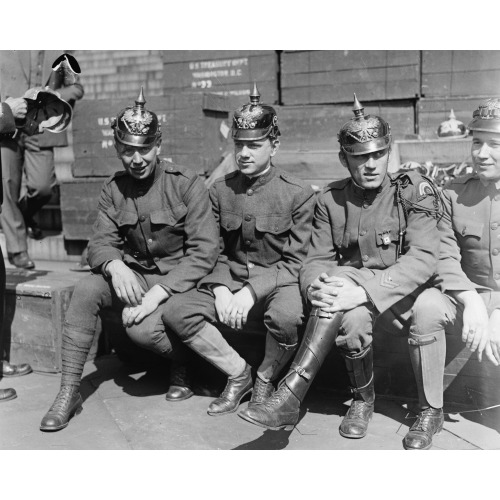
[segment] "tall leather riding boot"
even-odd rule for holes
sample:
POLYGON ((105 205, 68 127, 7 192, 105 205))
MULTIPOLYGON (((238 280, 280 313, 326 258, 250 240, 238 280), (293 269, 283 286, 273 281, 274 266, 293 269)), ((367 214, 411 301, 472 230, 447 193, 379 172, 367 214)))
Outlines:
POLYGON ((201 356, 228 375, 228 381, 226 387, 219 397, 210 403, 207 413, 213 416, 219 416, 236 411, 242 398, 252 391, 253 382, 251 372, 251 368, 227 342, 216 327, 207 322, 203 329, 195 335, 184 342, 201 356))
POLYGON ((330 351, 336 339, 341 323, 343 313, 325 313, 318 308, 314 308, 311 313, 302 342, 288 373, 280 382, 278 390, 262 404, 249 408, 244 414, 240 413, 240 417, 256 425, 272 430, 292 430, 298 421, 300 405, 327 355, 330 351))
POLYGON ((409 351, 418 391, 420 411, 415 422, 409 430, 403 441, 404 448, 410 450, 423 450, 431 448, 433 435, 438 434, 442 429, 444 421, 443 408, 443 385, 446 349, 445 330, 426 335, 418 335, 417 330, 412 327, 410 331, 409 344, 409 351))
POLYGON ((339 432, 343 437, 356 439, 364 437, 367 432, 369 422, 373 414, 375 397, 373 378, 373 350, 371 344, 367 349, 358 355, 352 356, 342 355, 344 356, 354 398, 352 403, 339 428, 339 432))
MULTIPOLYGON (((289 345, 280 343, 268 332, 266 338, 265 355, 263 360, 257 371, 257 377, 253 388, 252 395, 248 408, 261 404, 273 394, 274 390, 274 386, 273 382, 278 378, 282 369, 290 360, 297 349, 297 344, 289 345)), ((243 412, 247 412, 246 408, 243 412)))

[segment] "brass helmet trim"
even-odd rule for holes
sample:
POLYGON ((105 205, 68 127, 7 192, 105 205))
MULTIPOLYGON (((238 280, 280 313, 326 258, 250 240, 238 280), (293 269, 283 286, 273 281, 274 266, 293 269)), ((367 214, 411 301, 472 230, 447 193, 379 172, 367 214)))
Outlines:
POLYGON ((352 118, 342 126, 337 136, 341 149, 343 152, 353 156, 366 154, 390 148, 392 140, 390 126, 385 120, 375 115, 365 115, 363 107, 354 93, 354 102, 353 109, 354 117, 352 118))
POLYGON ((491 98, 479 105, 479 107, 473 113, 473 118, 467 127, 470 131, 476 131, 500 133, 500 98, 491 98))
POLYGON ((278 118, 276 112, 273 107, 260 102, 260 94, 255 83, 253 89, 250 95, 250 102, 237 109, 234 113, 232 127, 232 139, 239 141, 255 141, 262 140, 268 137, 275 140, 281 134, 278 125, 278 118))
POLYGON ((161 127, 157 115, 153 112, 144 108, 146 102, 142 86, 140 92, 134 106, 123 108, 113 121, 111 126, 114 131, 114 136, 116 140, 122 144, 132 146, 148 146, 153 144, 161 135, 161 127))

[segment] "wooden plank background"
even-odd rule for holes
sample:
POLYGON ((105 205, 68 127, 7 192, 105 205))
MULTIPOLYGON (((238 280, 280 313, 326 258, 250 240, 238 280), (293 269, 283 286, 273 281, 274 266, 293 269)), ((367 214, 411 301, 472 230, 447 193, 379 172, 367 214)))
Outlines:
POLYGON ((282 88, 282 102, 287 105, 300 104, 331 103, 351 102, 353 92, 357 93, 359 99, 363 101, 405 99, 415 98, 420 92, 420 51, 302 51, 294 52, 284 51, 281 56, 282 88))
POLYGON ((249 94, 254 82, 257 82, 263 101, 270 104, 278 102, 278 56, 277 51, 257 51, 163 51, 164 92, 168 93, 184 91, 194 91, 218 93, 235 96, 245 96, 249 94))

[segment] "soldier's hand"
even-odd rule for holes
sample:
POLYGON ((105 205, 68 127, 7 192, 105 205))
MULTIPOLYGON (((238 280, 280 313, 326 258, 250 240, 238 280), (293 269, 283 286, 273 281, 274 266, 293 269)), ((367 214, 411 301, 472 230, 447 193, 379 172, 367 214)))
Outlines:
POLYGON ((224 323, 234 329, 241 330, 247 321, 248 314, 250 310, 256 302, 256 298, 252 289, 250 286, 246 285, 240 290, 234 294, 225 311, 223 323, 224 323))
POLYGON ((120 300, 129 306, 136 306, 141 304, 143 292, 136 276, 130 268, 120 260, 113 260, 107 265, 106 270, 111 276, 112 280, 112 284, 117 295, 120 300))
POLYGON ((310 284, 307 290, 307 297, 313 306, 321 308, 331 306, 334 300, 339 294, 339 288, 344 286, 343 280, 335 277, 330 277, 327 273, 322 273, 310 284))
POLYGON ((320 308, 324 311, 332 313, 351 310, 368 302, 368 297, 363 287, 350 284, 350 285, 343 288, 341 293, 335 298, 331 306, 324 307, 320 308))
POLYGON ((4 101, 8 104, 12 111, 13 115, 15 119, 24 119, 26 115, 27 111, 27 101, 23 98, 15 98, 9 97, 4 101))
POLYGON ((482 354, 488 341, 488 322, 489 320, 487 310, 484 302, 476 291, 464 292, 458 297, 464 304, 463 320, 462 339, 468 348, 473 352, 477 350, 478 361, 482 361, 482 354))
POLYGON ((222 286, 217 286, 212 288, 215 298, 215 306, 218 317, 220 322, 224 323, 224 318, 226 309, 233 297, 233 293, 225 286, 221 285, 222 286))
POLYGON ((492 313, 489 319, 489 341, 485 350, 486 355, 495 366, 500 366, 500 309, 495 309, 492 313))

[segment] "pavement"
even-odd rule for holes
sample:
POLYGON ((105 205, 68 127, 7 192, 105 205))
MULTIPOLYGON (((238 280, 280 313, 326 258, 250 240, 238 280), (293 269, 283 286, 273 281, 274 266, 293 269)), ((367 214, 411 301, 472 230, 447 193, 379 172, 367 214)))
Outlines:
MULTIPOLYGON (((60 374, 33 373, 23 377, 0 380, 0 388, 14 387, 18 394, 17 399, 0 404, 0 450, 283 450, 402 450, 402 441, 416 415, 408 409, 412 402, 377 396, 375 412, 366 437, 359 440, 345 439, 339 435, 338 428, 350 402, 345 394, 314 386, 308 394, 302 408, 300 421, 293 431, 270 431, 251 424, 238 417, 237 413, 219 417, 209 416, 206 412, 209 402, 223 390, 220 381, 196 379, 195 396, 180 403, 168 403, 164 397, 168 387, 168 369, 161 366, 148 367, 125 364, 113 352, 86 363, 81 389, 85 404, 82 413, 74 417, 67 428, 55 433, 44 433, 39 430, 40 421, 52 403, 59 389, 60 374)), ((443 431, 433 439, 433 449, 454 450, 500 450, 500 405, 485 410, 445 406, 445 422, 443 431)), ((75 265, 71 262, 36 261, 37 269, 66 271, 75 265)), ((239 408, 246 407, 246 400, 239 408)))
MULTIPOLYGON (((116 355, 110 353, 86 364, 82 386, 84 405, 82 413, 74 417, 67 428, 55 433, 45 433, 38 430, 41 419, 50 406, 59 388, 60 375, 33 373, 23 377, 0 380, 0 388, 15 387, 19 398, 0 404, 0 450, 199 450, 401 450, 403 438, 415 417, 400 401, 383 398, 377 399, 375 412, 367 435, 363 440, 342 439, 337 430, 349 403, 342 395, 313 388, 306 398, 299 423, 293 431, 270 431, 250 424, 238 417, 236 413, 219 417, 211 417, 205 411, 218 388, 205 387, 189 400, 177 403, 169 403, 163 398, 168 386, 168 372, 158 367, 148 370, 123 364, 116 355)), ((500 449, 500 407, 479 412, 447 414, 443 431, 434 438, 433 449, 462 450, 485 449, 500 449)))

